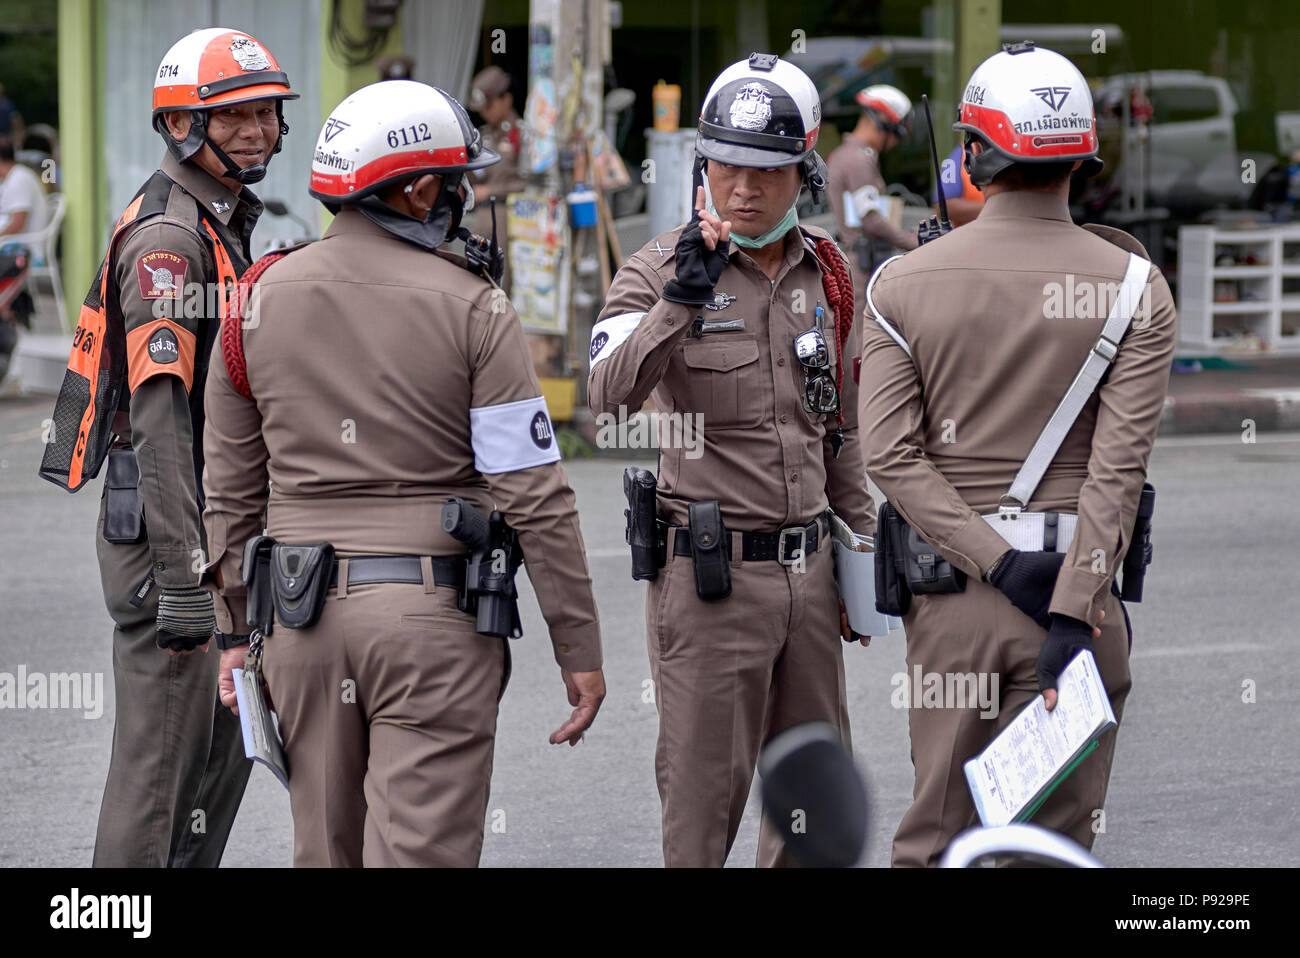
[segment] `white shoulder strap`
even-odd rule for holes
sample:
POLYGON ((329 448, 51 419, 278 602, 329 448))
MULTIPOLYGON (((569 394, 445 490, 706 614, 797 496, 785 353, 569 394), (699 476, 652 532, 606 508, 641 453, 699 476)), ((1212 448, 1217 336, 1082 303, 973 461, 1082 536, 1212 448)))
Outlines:
POLYGON ((1131 252, 1125 275, 1100 336, 1093 346, 1071 385, 1040 434, 1004 498, 1015 502, 999 506, 999 511, 1017 512, 1028 503, 1064 439, 1102 377, 1117 354, 1119 345, 1140 305, 1151 266, 1149 261, 1131 252))
POLYGON ((897 342, 907 355, 911 358, 911 351, 906 341, 901 335, 888 321, 875 306, 872 296, 872 290, 883 269, 890 263, 899 258, 904 254, 897 254, 883 261, 872 275, 866 287, 866 297, 867 303, 877 323, 897 342))

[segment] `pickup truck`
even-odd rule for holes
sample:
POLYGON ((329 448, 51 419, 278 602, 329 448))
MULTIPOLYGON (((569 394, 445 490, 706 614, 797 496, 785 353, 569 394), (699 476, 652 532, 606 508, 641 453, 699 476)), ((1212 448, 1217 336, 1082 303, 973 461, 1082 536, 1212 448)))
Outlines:
POLYGON ((1118 187, 1129 172, 1124 165, 1142 161, 1139 137, 1142 131, 1133 124, 1122 130, 1121 115, 1124 99, 1132 104, 1144 97, 1150 113, 1145 132, 1149 138, 1145 173, 1147 206, 1168 208, 1175 217, 1219 207, 1245 207, 1257 185, 1277 160, 1272 154, 1239 152, 1234 128, 1239 104, 1227 80, 1192 70, 1155 70, 1111 76, 1102 82, 1094 93, 1103 158, 1113 168, 1105 174, 1118 187), (1243 178, 1243 160, 1254 160, 1253 177, 1243 178))

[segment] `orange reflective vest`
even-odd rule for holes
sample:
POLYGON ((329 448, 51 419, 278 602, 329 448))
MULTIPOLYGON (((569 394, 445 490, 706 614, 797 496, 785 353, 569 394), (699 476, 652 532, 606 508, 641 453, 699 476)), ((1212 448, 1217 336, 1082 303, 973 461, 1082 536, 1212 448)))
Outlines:
MULTIPOLYGON (((116 223, 105 257, 81 307, 65 377, 55 405, 53 422, 38 475, 74 493, 98 473, 111 445, 113 420, 122 403, 128 372, 128 354, 124 320, 115 297, 110 295, 118 243, 128 226, 165 213, 174 182, 159 170, 141 188, 116 223)), ((200 222, 207 235, 217 271, 219 319, 227 313, 229 296, 240 278, 230 254, 208 221, 200 215, 200 222)))

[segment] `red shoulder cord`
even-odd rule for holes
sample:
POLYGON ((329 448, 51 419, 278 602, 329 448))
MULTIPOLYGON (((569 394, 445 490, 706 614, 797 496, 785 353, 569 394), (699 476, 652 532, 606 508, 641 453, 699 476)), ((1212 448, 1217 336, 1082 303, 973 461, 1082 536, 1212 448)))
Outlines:
POLYGON ((229 302, 221 327, 221 345, 230 379, 236 391, 246 399, 253 399, 250 385, 248 381, 242 334, 245 309, 251 298, 253 286, 268 267, 287 255, 287 251, 277 251, 265 255, 252 264, 240 279, 233 301, 229 302))
MULTIPOLYGON (((846 362, 843 352, 854 318, 854 293, 846 263, 836 244, 830 239, 815 240, 815 249, 820 259, 827 269, 822 270, 822 281, 827 300, 835 316, 836 355, 838 359, 836 378, 837 394, 842 394, 843 379, 846 362)), ((841 408, 837 413, 837 424, 843 425, 842 403, 841 408)))

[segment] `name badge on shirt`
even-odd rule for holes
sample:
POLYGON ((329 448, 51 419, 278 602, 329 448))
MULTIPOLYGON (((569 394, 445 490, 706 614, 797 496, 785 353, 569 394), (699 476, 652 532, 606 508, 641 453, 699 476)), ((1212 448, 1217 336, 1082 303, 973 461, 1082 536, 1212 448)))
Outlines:
POLYGON ((699 330, 701 334, 708 333, 734 331, 743 331, 745 328, 745 321, 742 317, 738 319, 714 320, 700 321, 699 330))

